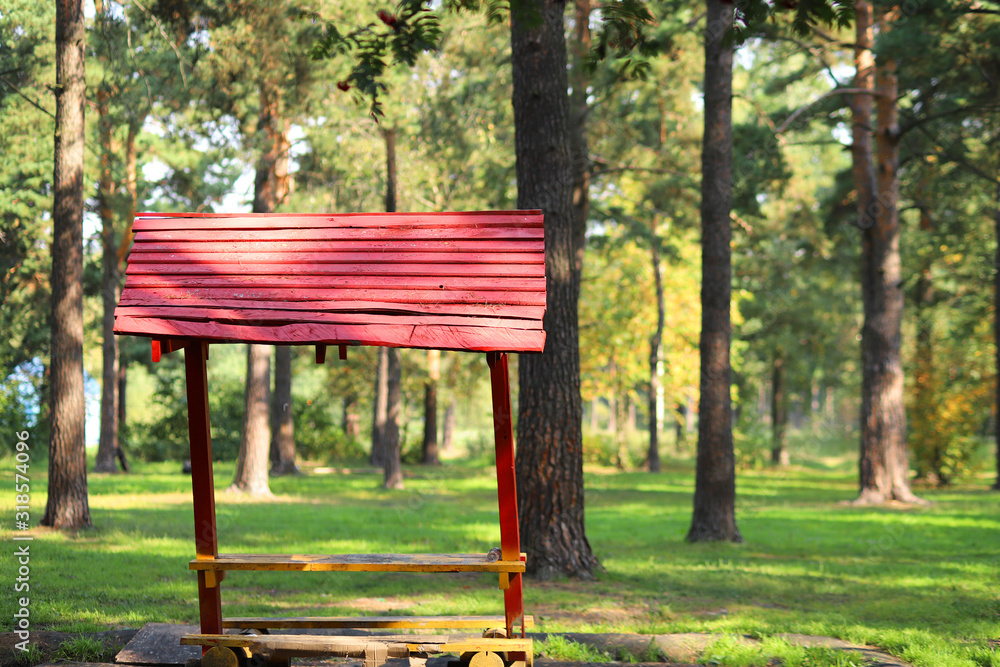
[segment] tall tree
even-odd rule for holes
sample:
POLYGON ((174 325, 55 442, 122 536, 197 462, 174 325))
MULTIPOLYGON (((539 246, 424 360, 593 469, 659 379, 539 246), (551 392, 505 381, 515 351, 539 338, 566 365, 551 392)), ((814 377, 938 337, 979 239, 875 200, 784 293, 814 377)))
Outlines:
POLYGON ((686 540, 693 542, 715 540, 742 542, 735 518, 735 461, 732 436, 731 375, 730 349, 731 339, 730 303, 731 295, 730 213, 732 206, 732 86, 733 49, 727 34, 733 26, 733 6, 722 0, 706 0, 704 128, 702 152, 701 216, 702 224, 702 326, 700 338, 700 388, 696 480, 692 521, 686 540))
POLYGON ((440 464, 438 453, 437 416, 437 397, 438 383, 440 379, 440 366, 441 352, 437 350, 427 350, 427 378, 425 382, 424 415, 424 429, 422 445, 422 463, 429 465, 436 465, 440 464))
MULTIPOLYGON (((401 462, 399 420, 401 404, 401 373, 400 352, 398 348, 380 348, 379 372, 385 368, 385 421, 382 432, 382 463, 384 474, 383 488, 402 489, 403 485, 401 462), (381 355, 384 350, 385 364, 381 364, 381 355)), ((385 208, 386 212, 396 212, 397 205, 396 128, 383 128, 382 133, 385 141, 386 157, 386 181, 385 208)), ((380 375, 378 380, 381 393, 382 380, 380 375)))
POLYGON ((49 476, 47 505, 41 524, 56 528, 75 529, 91 525, 87 491, 83 370, 83 291, 82 286, 83 252, 82 228, 83 216, 83 193, 85 70, 84 60, 85 22, 81 0, 57 0, 56 7, 56 119, 54 146, 54 183, 52 261, 51 282, 52 290, 50 368, 51 427, 49 445, 49 476))
MULTIPOLYGON (((249 343, 242 437, 233 488, 252 495, 270 495, 268 483, 268 457, 270 446, 270 366, 271 346, 249 343)), ((256 166, 253 213, 271 213, 285 199, 291 187, 291 177, 288 170, 289 160, 288 121, 282 117, 281 90, 271 82, 261 81, 258 85, 260 103, 258 121, 258 134, 266 148, 256 166)))
POLYGON ((270 362, 271 346, 259 344, 248 344, 247 357, 247 376, 245 386, 243 424, 235 474, 231 489, 252 496, 271 496, 268 480, 268 458, 270 439, 270 362))
POLYGON ((578 303, 581 267, 574 224, 567 74, 567 53, 564 28, 565 0, 537 0, 523 3, 510 15, 518 207, 523 209, 542 208, 545 217, 547 308, 544 321, 548 336, 543 354, 521 356, 519 363, 517 490, 521 534, 527 554, 527 570, 544 579, 562 574, 588 579, 599 566, 585 534, 582 440, 582 409, 578 336, 578 303))
MULTIPOLYGON (((895 60, 890 57, 878 63, 872 53, 874 28, 872 5, 864 0, 856 4, 855 89, 872 91, 877 97, 877 121, 874 133, 871 118, 872 95, 856 95, 853 103, 854 173, 859 215, 858 224, 862 231, 861 274, 864 320, 861 345, 862 360, 861 443, 859 462, 859 495, 855 502, 859 504, 878 504, 893 500, 912 502, 919 500, 910 490, 901 351, 903 288, 899 247, 900 229, 897 204, 898 200, 899 127, 897 117, 897 81, 895 60), (877 168, 873 165, 871 143, 872 133, 876 140, 877 168)), ((889 28, 884 17, 880 24, 882 31, 889 28)))
POLYGON ((276 416, 274 433, 272 435, 272 450, 276 456, 272 456, 272 465, 271 474, 277 475, 296 474, 300 472, 296 462, 296 451, 294 435, 294 422, 292 416, 292 346, 283 345, 275 347, 275 361, 274 404, 276 416))

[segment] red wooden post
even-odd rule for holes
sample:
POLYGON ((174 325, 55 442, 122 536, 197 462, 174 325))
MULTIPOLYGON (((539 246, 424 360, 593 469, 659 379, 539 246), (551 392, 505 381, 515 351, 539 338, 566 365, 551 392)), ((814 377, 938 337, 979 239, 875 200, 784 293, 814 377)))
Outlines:
MULTIPOLYGON (((216 558, 218 554, 213 472, 211 444, 207 378, 208 342, 195 341, 184 350, 186 375, 195 532, 196 552, 198 558, 216 558)), ((201 630, 202 634, 222 634, 221 596, 218 577, 214 571, 198 571, 201 630)))
MULTIPOLYGON (((502 559, 506 561, 518 561, 520 557, 520 546, 516 489, 513 428, 509 381, 508 357, 506 353, 489 352, 486 359, 490 367, 494 424, 500 531, 502 559)), ((522 578, 520 573, 509 574, 509 585, 504 591, 505 612, 507 636, 513 637, 513 625, 521 623, 520 636, 524 637, 522 578)))

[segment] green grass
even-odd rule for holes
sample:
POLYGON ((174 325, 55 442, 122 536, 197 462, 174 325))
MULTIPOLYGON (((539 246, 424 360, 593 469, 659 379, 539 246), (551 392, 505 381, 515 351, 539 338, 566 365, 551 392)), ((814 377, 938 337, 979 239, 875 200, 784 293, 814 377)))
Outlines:
MULTIPOLYGON (((850 656, 822 657, 819 649, 784 648, 773 636, 780 633, 824 635, 876 646, 923 667, 1000 667, 1000 659, 987 640, 1000 637, 999 565, 1000 495, 986 490, 986 485, 920 492, 934 503, 928 508, 859 509, 842 503, 855 495, 855 475, 842 469, 741 472, 738 482, 738 521, 746 544, 686 544, 683 539, 689 525, 693 475, 689 464, 673 463, 664 474, 591 472, 587 476, 587 533, 604 570, 595 582, 526 582, 526 608, 543 632, 723 633, 761 638, 770 651, 786 651, 788 665, 851 665, 850 656)), ((69 534, 33 528, 30 591, 32 628, 80 632, 157 622, 196 622, 196 577, 186 569, 194 549, 189 477, 180 474, 178 464, 138 464, 129 476, 90 475, 92 530, 69 534)), ((485 552, 498 543, 495 480, 486 468, 447 467, 430 470, 414 468, 404 491, 381 491, 379 475, 322 475, 273 479, 274 502, 247 501, 222 491, 217 494, 221 550, 225 552, 485 552)), ((394 573, 312 573, 231 572, 222 587, 226 615, 496 614, 502 606, 494 575, 417 575, 394 573)), ((13 617, 16 560, 9 555, 0 560, 0 619, 13 617)), ((44 464, 32 461, 32 521, 37 523, 45 504, 44 464)), ((0 495, 0 509, 7 518, 0 539, 9 546, 14 500, 12 491, 0 495)), ((712 649, 728 664, 758 664, 722 642, 712 649)), ((224 490, 232 478, 233 464, 217 464, 216 486, 224 490)), ((13 478, 13 461, 1 464, 13 478)))

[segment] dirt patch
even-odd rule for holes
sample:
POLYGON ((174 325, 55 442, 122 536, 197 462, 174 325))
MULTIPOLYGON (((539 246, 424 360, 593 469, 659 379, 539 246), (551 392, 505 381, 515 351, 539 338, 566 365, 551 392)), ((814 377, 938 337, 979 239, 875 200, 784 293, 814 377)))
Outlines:
MULTIPOLYGON (((37 647, 38 654, 32 656, 32 663, 50 662, 56 659, 81 660, 82 656, 73 655, 68 652, 72 643, 77 642, 82 638, 90 639, 100 644, 101 648, 100 655, 90 656, 90 660, 110 662, 119 651, 134 637, 138 630, 128 628, 92 633, 70 633, 50 631, 30 631, 30 645, 37 647)), ((13 632, 0 633, 0 667, 9 667, 26 664, 26 654, 14 647, 22 640, 13 632)))

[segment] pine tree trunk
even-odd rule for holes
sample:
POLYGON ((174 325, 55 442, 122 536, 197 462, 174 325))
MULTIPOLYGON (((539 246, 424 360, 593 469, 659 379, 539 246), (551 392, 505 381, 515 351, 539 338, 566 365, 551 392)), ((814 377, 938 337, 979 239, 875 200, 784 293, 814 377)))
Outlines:
MULTIPOLYGON (((932 268, 930 259, 925 257, 916 285, 916 292, 914 301, 916 322, 914 364, 913 419, 911 424, 913 446, 917 456, 917 476, 922 479, 942 484, 947 481, 937 475, 940 468, 940 449, 934 428, 938 413, 934 392, 934 369, 933 324, 931 309, 933 303, 934 289, 931 272, 932 268)), ((931 232, 933 225, 928 202, 919 202, 920 218, 920 229, 924 232, 931 232)))
POLYGON ((127 365, 122 355, 120 355, 117 381, 118 385, 118 394, 119 398, 118 405, 118 422, 119 426, 117 456, 120 464, 124 472, 130 472, 130 468, 125 451, 126 443, 125 435, 127 431, 126 428, 127 423, 126 419, 127 411, 126 407, 127 401, 127 365))
POLYGON ((692 522, 686 539, 692 542, 720 540, 742 542, 735 518, 735 460, 733 446, 732 427, 730 343, 731 258, 732 106, 732 81, 733 47, 726 43, 726 34, 733 22, 733 5, 722 0, 707 0, 705 51, 705 123, 702 158, 702 265, 700 361, 700 390, 696 478, 692 522))
POLYGON ((370 464, 377 467, 384 467, 387 459, 385 451, 386 443, 385 434, 386 430, 388 402, 388 348, 380 347, 377 350, 377 358, 373 404, 372 444, 370 458, 370 464))
MULTIPOLYGON (((125 147, 125 187, 128 195, 125 231, 119 243, 116 259, 116 270, 119 277, 122 275, 126 257, 133 237, 132 227, 136 212, 136 205, 138 198, 137 161, 136 138, 146 115, 132 119, 129 124, 125 147)), ((118 417, 116 454, 123 471, 129 472, 130 470, 125 450, 126 416, 127 390, 127 359, 121 352, 121 341, 115 341, 118 348, 118 417)))
POLYGON ((657 307, 657 324, 655 332, 650 338, 649 369, 649 395, 648 399, 649 419, 649 442, 647 456, 647 465, 649 472, 659 472, 661 468, 659 452, 659 435, 660 431, 659 410, 659 403, 662 384, 660 377, 661 351, 662 338, 665 325, 665 305, 659 251, 657 245, 657 238, 652 238, 651 243, 651 258, 656 291, 657 307))
MULTIPOLYGON (((870 195, 864 192, 870 182, 864 173, 862 182, 857 182, 862 232, 862 282, 864 313, 862 347, 861 450, 859 460, 859 495, 856 504, 879 504, 892 500, 919 502, 909 488, 909 454, 907 445, 901 352, 901 331, 903 308, 903 289, 899 248, 900 231, 897 206, 898 194, 898 163, 897 80, 894 60, 875 65, 877 108, 875 189, 870 195)), ((856 61, 858 65, 857 87, 871 89, 872 8, 863 2, 856 5, 865 12, 857 14, 856 61)), ((855 104, 861 114, 854 119, 855 140, 870 132, 871 118, 868 96, 860 95, 855 104)), ((855 177, 871 169, 870 165, 855 165, 855 177)), ((864 146, 855 148, 854 160, 865 159, 864 146)), ((870 157, 870 136, 866 147, 870 157)))
POLYGON ((101 291, 103 308, 102 321, 102 370, 99 444, 94 471, 101 473, 113 473, 117 471, 116 454, 118 449, 119 415, 118 371, 119 359, 118 339, 114 334, 114 311, 120 295, 117 254, 114 227, 112 163, 114 158, 111 121, 108 108, 108 90, 103 83, 97 91, 97 102, 99 133, 101 152, 98 191, 98 208, 101 221, 102 267, 101 291))
POLYGON ((572 158, 568 125, 569 111, 564 15, 565 1, 539 0, 525 4, 510 16, 518 208, 541 208, 545 215, 547 305, 544 323, 548 335, 544 353, 520 356, 516 470, 520 531, 527 556, 527 571, 544 579, 562 574, 588 579, 599 566, 585 534, 580 379, 577 308, 581 268, 572 197, 572 158))
POLYGON ((356 410, 357 398, 353 394, 342 398, 342 425, 345 435, 352 439, 356 439, 360 437, 360 417, 356 410))
MULTIPOLYGON (((399 423, 401 404, 401 375, 400 352, 398 348, 383 348, 385 356, 385 421, 382 433, 382 463, 384 474, 384 488, 403 489, 400 455, 400 442, 399 423)), ((397 178, 395 149, 396 145, 396 129, 384 128, 383 133, 386 149, 386 182, 385 205, 386 212, 396 212, 397 178)))
POLYGON ((268 459, 270 439, 270 364, 271 346, 258 344, 248 344, 247 371, 242 434, 235 476, 231 489, 251 496, 267 496, 271 495, 268 483, 268 459))
POLYGON ((384 435, 384 488, 391 489, 400 489, 404 488, 401 466, 400 438, 399 423, 401 403, 401 375, 400 352, 398 348, 387 348, 387 416, 384 435))
POLYGON ((996 462, 996 479, 992 488, 1000 491, 1000 178, 998 178, 994 218, 995 238, 997 245, 995 253, 994 280, 994 326, 996 386, 995 391, 995 410, 994 431, 996 462))
POLYGON ((56 115, 54 149, 52 270, 51 274, 50 427, 47 506, 40 525, 63 529, 74 529, 90 526, 85 447, 85 406, 83 376, 83 294, 82 287, 83 253, 82 225, 83 215, 83 191, 85 75, 84 58, 85 24, 81 0, 56 0, 56 115))
POLYGON ((455 417, 456 407, 455 400, 453 399, 445 406, 443 425, 441 450, 443 454, 449 455, 453 452, 454 444, 455 417))
POLYGON ((785 365, 783 352, 779 348, 774 351, 772 362, 772 390, 771 405, 772 437, 771 464, 777 466, 788 466, 790 462, 789 454, 785 445, 785 436, 787 421, 787 400, 785 390, 785 365))
POLYGON ((573 238, 577 266, 582 267, 586 230, 590 207, 589 192, 591 169, 587 131, 589 108, 587 100, 590 78, 586 69, 586 61, 591 49, 590 19, 592 8, 590 0, 574 0, 574 20, 573 39, 571 44, 572 64, 569 76, 572 92, 569 97, 569 135, 572 170, 573 238))
POLYGON ((272 464, 272 475, 296 474, 300 472, 297 466, 292 407, 292 347, 285 345, 275 348, 275 372, 274 403, 276 415, 276 430, 273 444, 277 454, 277 462, 272 464))
MULTIPOLYGON (((248 346, 247 378, 241 443, 237 463, 237 470, 232 488, 253 495, 270 495, 268 476, 269 465, 270 435, 270 361, 271 347, 252 344, 248 346)), ((265 136, 267 149, 258 162, 256 167, 253 213, 271 213, 284 201, 291 189, 291 178, 288 171, 288 123, 280 118, 280 93, 262 82, 259 87, 260 110, 257 131, 265 136)))
POLYGON ((428 368, 428 378, 425 384, 424 413, 424 430, 422 448, 422 462, 427 465, 440 465, 437 440, 437 387, 440 376, 440 350, 428 350, 427 354, 428 368))

